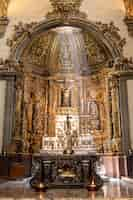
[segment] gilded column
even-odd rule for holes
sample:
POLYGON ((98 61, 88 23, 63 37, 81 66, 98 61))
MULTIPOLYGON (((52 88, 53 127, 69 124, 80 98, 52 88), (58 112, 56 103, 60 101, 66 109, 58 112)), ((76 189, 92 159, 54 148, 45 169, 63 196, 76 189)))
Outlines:
POLYGON ((22 126, 23 121, 22 123, 23 117, 23 105, 24 89, 24 83, 22 75, 20 78, 19 76, 16 80, 16 103, 15 118, 15 131, 13 139, 17 140, 15 139, 17 139, 21 140, 22 138, 22 128, 23 124, 22 126))
POLYGON ((112 102, 111 108, 112 112, 112 132, 113 130, 112 139, 112 150, 113 152, 117 152, 121 151, 121 141, 120 124, 119 103, 119 81, 118 77, 112 76, 111 75, 110 82, 110 91, 112 102))

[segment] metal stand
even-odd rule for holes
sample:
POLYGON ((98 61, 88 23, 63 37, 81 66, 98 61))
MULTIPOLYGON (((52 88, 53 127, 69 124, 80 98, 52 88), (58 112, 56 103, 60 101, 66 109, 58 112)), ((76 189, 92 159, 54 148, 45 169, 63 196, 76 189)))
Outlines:
POLYGON ((43 163, 43 160, 40 160, 40 174, 39 178, 33 178, 30 182, 31 187, 38 191, 45 191, 47 189, 47 185, 45 183, 45 175, 43 163))
POLYGON ((89 174, 90 172, 89 177, 89 181, 87 187, 88 190, 91 191, 95 191, 99 189, 103 184, 103 182, 99 175, 96 174, 95 168, 96 168, 95 164, 93 160, 91 160, 89 168, 89 174))

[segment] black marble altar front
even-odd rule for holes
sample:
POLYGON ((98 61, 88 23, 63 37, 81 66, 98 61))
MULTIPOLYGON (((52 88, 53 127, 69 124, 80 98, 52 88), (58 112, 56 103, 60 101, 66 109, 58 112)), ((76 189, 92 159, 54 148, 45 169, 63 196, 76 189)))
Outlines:
POLYGON ((95 170, 96 162, 98 161, 99 157, 95 155, 87 155, 89 154, 83 155, 74 155, 76 154, 68 155, 45 154, 43 155, 39 155, 34 157, 33 161, 36 167, 38 162, 39 163, 39 167, 31 181, 31 186, 35 187, 34 186, 35 182, 43 181, 46 185, 49 188, 53 187, 58 188, 67 187, 71 188, 72 187, 87 187, 93 177, 99 188, 102 184, 102 179, 97 175, 95 170))

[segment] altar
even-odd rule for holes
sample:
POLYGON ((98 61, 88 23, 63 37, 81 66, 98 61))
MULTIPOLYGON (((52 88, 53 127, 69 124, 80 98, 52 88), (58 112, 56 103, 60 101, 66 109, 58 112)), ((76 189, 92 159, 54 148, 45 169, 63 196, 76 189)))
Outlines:
MULTIPOLYGON (((78 122, 77 124, 78 118, 74 116, 67 113, 67 115, 62 116, 62 124, 57 123, 60 129, 56 130, 55 136, 51 137, 45 136, 43 140, 42 149, 40 150, 40 154, 36 155, 33 160, 38 167, 31 180, 31 186, 36 189, 44 189, 54 187, 54 188, 75 187, 85 187, 91 190, 96 190, 101 187, 103 183, 101 179, 96 173, 96 163, 99 159, 99 156, 96 155, 96 149, 93 140, 93 136, 87 133, 81 136, 78 132, 78 122), (62 128, 61 134, 58 132, 62 128)), ((71 107, 66 108, 71 112, 71 107)), ((66 100, 62 102, 67 102, 66 100)), ((71 105, 66 105, 69 106, 71 105)))
POLYGON ((83 187, 88 189, 89 190, 96 190, 100 188, 102 186, 103 182, 99 175, 97 175, 96 170, 96 163, 99 159, 99 156, 91 154, 85 154, 79 155, 71 154, 73 155, 56 154, 52 153, 54 154, 39 154, 34 157, 34 161, 36 166, 38 162, 38 168, 34 174, 33 178, 32 178, 30 183, 32 187, 38 190, 42 189, 53 188, 79 188, 83 187))

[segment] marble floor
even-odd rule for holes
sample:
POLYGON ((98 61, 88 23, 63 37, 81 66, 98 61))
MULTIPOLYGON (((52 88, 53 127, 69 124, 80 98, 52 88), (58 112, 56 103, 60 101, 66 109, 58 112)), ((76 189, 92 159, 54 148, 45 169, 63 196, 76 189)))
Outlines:
POLYGON ((30 188, 28 179, 24 179, 26 180, 16 181, 0 181, 0 200, 90 200, 88 199, 93 200, 97 199, 100 200, 105 199, 109 200, 126 199, 133 199, 133 183, 128 183, 124 181, 116 179, 113 179, 105 182, 103 186, 99 191, 95 192, 89 192, 85 189, 52 189, 48 190, 44 193, 35 192, 35 191, 30 188))

